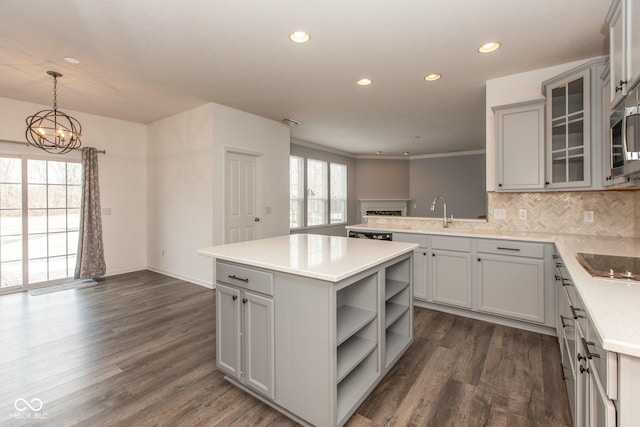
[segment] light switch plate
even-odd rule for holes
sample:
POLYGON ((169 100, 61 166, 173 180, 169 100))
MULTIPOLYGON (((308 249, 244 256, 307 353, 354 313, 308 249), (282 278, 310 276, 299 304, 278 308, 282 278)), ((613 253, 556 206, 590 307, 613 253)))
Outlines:
POLYGON ((494 209, 494 219, 502 219, 502 220, 506 219, 506 209, 502 208, 498 209, 494 209))

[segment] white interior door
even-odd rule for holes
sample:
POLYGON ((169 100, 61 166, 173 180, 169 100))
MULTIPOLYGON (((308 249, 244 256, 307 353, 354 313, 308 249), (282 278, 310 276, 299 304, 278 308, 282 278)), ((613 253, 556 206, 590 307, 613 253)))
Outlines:
POLYGON ((225 243, 233 243, 257 239, 260 235, 260 196, 259 192, 260 174, 260 157, 255 155, 233 152, 227 152, 226 165, 226 186, 225 190, 226 208, 226 228, 225 243))

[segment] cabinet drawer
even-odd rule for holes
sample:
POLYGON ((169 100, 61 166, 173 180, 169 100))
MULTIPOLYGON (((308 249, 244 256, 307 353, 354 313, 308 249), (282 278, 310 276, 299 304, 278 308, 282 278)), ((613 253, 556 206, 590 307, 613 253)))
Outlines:
POLYGON ((601 382, 609 399, 617 400, 617 353, 609 352, 603 349, 601 340, 594 329, 590 321, 589 326, 588 337, 585 343, 581 343, 582 346, 586 345, 589 351, 588 354, 592 355, 590 362, 601 382))
POLYGON ((540 258, 544 258, 544 245, 540 243, 534 243, 505 240, 484 240, 480 239, 477 243, 477 252, 486 253, 508 255, 525 257, 540 258))
POLYGON ((395 241, 411 243, 417 243, 420 247, 427 248, 428 246, 428 236, 423 234, 405 233, 393 233, 392 239, 395 241))
POLYGON ((432 236, 432 248, 434 249, 454 251, 465 252, 470 252, 471 248, 471 240, 466 238, 436 236, 432 236))
POLYGON ((254 269, 226 263, 222 262, 216 262, 216 281, 233 285, 234 286, 272 296, 274 295, 274 281, 273 274, 266 272, 254 269))

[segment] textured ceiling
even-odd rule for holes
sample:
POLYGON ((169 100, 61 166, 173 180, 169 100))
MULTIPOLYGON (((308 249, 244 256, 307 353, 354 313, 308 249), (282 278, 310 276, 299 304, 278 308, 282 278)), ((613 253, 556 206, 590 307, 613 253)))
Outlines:
POLYGON ((303 123, 292 129, 292 137, 357 154, 369 154, 378 150, 390 155, 444 153, 484 148, 485 130, 484 82, 488 79, 608 53, 605 17, 611 0, 397 0, 180 0, 1 0, 0 5, 0 96, 51 105, 52 82, 45 72, 51 68, 65 74, 59 81, 58 103, 61 110, 76 110, 145 124, 211 101, 276 120, 291 118, 303 123), (293 44, 287 36, 293 30, 308 30, 312 39, 306 44, 293 44), (482 44, 496 39, 504 46, 493 54, 481 55, 475 50, 482 44), (441 80, 427 84, 423 77, 432 71, 444 74, 441 80), (369 87, 355 86, 355 80, 367 76, 375 82, 369 87), (62 60, 69 56, 79 58, 80 65, 70 65, 62 60))

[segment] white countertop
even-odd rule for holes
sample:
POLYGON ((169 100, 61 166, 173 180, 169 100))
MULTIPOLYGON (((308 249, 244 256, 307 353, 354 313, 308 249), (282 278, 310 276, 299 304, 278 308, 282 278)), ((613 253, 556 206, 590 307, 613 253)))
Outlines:
POLYGON ((337 282, 415 249, 419 246, 413 243, 389 242, 361 239, 351 239, 344 237, 307 234, 295 234, 199 249, 197 254, 267 269, 333 282, 337 282))
POLYGON ((626 354, 640 358, 640 282, 593 278, 577 261, 576 254, 580 252, 585 253, 640 257, 640 239, 634 238, 576 235, 557 235, 546 233, 517 232, 484 230, 467 230, 436 228, 417 229, 369 227, 365 224, 347 227, 354 230, 411 233, 479 238, 506 239, 524 241, 554 243, 586 307, 596 331, 603 341, 603 348, 610 351, 626 354))

